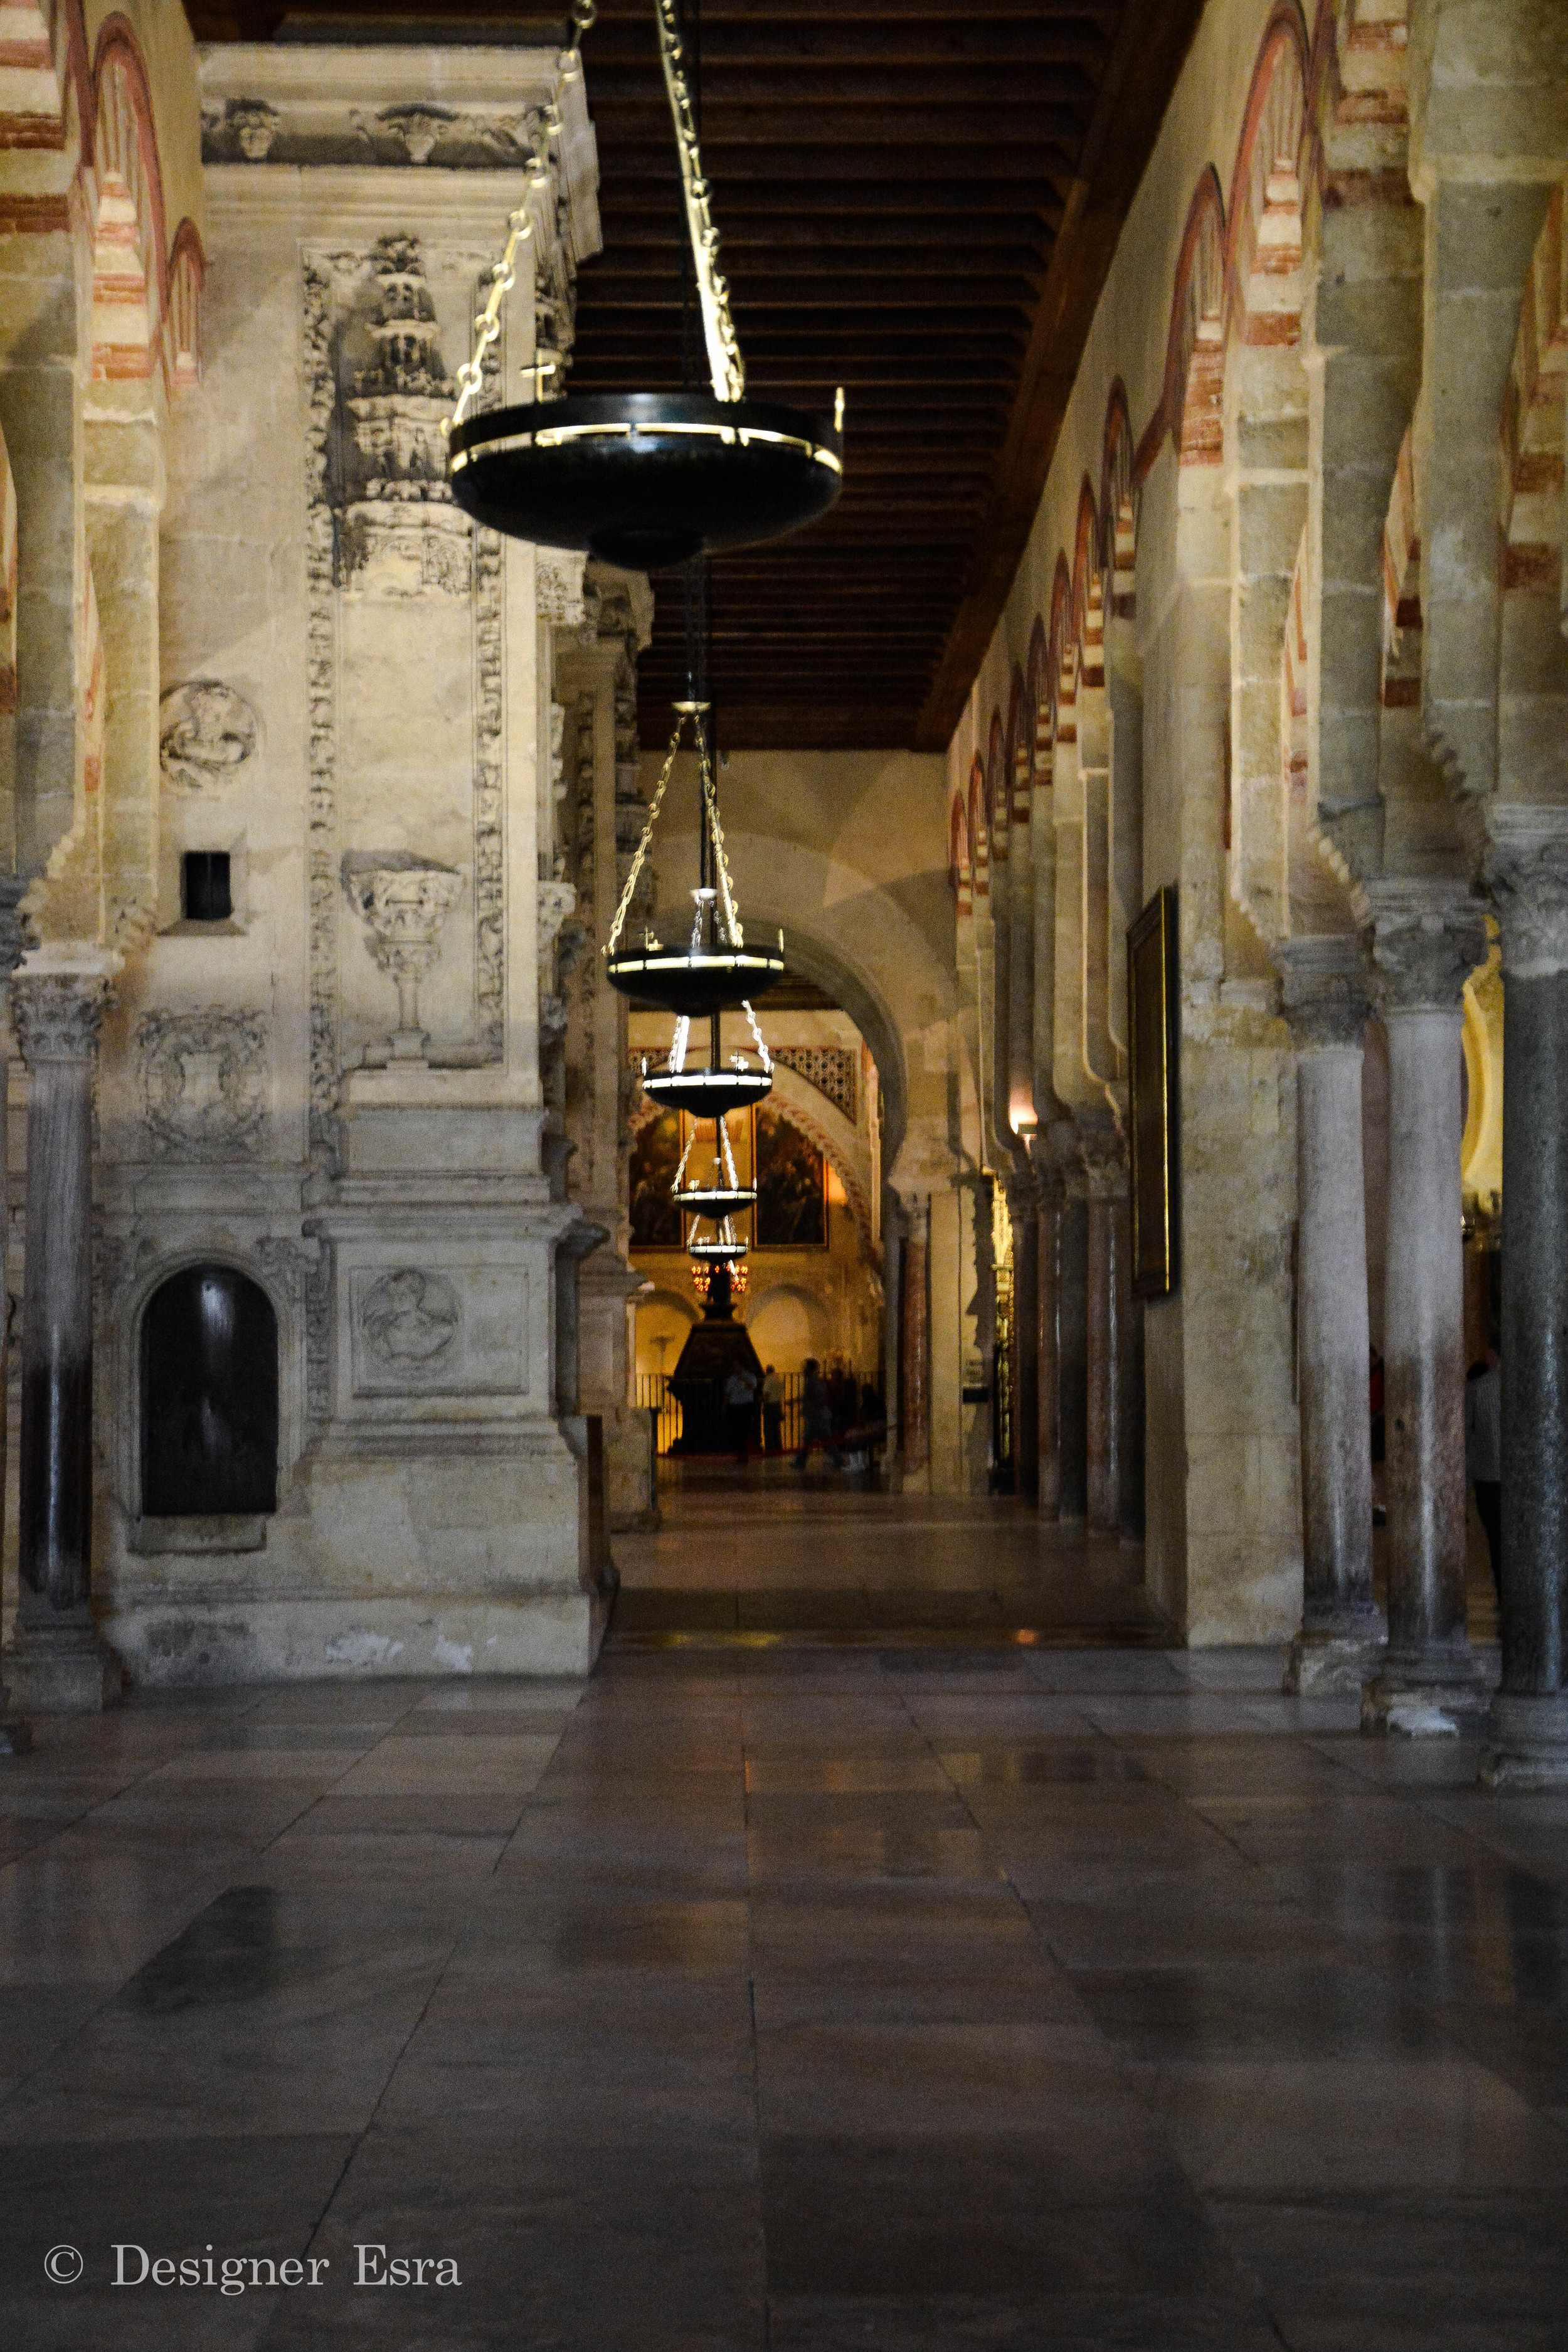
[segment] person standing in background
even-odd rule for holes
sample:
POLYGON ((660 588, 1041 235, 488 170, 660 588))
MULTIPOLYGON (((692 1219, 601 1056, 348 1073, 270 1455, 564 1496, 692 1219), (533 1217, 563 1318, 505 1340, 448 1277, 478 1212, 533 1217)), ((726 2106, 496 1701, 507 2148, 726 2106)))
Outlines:
POLYGON ((764 1453, 781 1452, 784 1389, 783 1380, 773 1364, 766 1366, 762 1390, 762 1398, 764 1453))
POLYGON ((1500 1598, 1500 1360, 1489 1346, 1486 1357, 1472 1366, 1467 1376, 1464 1417, 1466 1475, 1474 1490, 1478 1512, 1486 1534, 1492 1576, 1500 1598))

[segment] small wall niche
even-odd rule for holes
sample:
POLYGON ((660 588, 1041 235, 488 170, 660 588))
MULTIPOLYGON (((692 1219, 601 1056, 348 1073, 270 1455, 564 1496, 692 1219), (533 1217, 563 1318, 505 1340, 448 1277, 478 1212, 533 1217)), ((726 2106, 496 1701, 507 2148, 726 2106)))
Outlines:
POLYGON ((181 917, 184 922, 212 924, 232 921, 233 912, 231 858, 229 851, 185 851, 181 857, 181 917))

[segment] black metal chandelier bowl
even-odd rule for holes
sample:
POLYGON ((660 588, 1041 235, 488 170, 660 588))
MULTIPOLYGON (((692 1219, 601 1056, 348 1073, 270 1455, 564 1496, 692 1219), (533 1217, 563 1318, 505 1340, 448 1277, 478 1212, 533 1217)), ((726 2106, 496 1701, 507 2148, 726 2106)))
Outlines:
POLYGON ((450 477, 453 498, 477 522, 511 537, 577 550, 630 570, 662 571, 700 554, 766 541, 813 521, 835 503, 842 483, 842 436, 823 420, 781 404, 672 392, 626 394, 586 394, 476 413, 450 432, 450 477))
POLYGON ((643 1072, 642 1091, 658 1108, 683 1110, 698 1119, 714 1119, 750 1107, 765 1098, 773 1087, 771 1072, 760 1068, 717 1067, 643 1072))
MULTIPOLYGON (((784 975, 784 958, 782 935, 776 947, 717 945, 688 950, 665 947, 655 940, 606 958, 606 972, 612 985, 640 1005, 665 1010, 680 1016, 700 1018, 760 996, 784 975)), ((701 1117, 716 1116, 710 1106, 697 1112, 701 1117)))
MULTIPOLYGON (((658 572, 707 554, 763 543, 809 524, 835 504, 843 478, 843 392, 837 393, 832 424, 784 404, 747 398, 744 363, 718 262, 719 238, 700 158, 696 106, 681 30, 683 7, 695 18, 695 0, 652 0, 679 167, 688 243, 681 307, 687 344, 682 391, 555 396, 554 363, 535 353, 532 402, 480 409, 506 296, 516 280, 518 254, 554 200, 549 151, 563 131, 559 107, 542 110, 523 201, 509 215, 509 236, 476 325, 472 357, 458 372, 459 395, 447 431, 451 495, 478 523, 520 540, 586 552, 626 569, 658 572), (712 391, 692 389, 692 333, 699 310, 712 391)), ((572 0, 570 44, 561 58, 563 79, 581 73, 580 38, 596 16, 595 0, 572 0)))

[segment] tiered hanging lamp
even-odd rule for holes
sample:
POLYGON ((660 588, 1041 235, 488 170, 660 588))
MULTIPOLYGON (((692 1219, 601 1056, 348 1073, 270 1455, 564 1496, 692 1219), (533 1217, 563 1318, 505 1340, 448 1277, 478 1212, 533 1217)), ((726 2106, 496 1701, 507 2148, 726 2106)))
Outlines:
MULTIPOLYGON (((679 0, 654 0, 659 49, 681 171, 684 212, 712 390, 545 397, 546 372, 531 371, 541 397, 532 402, 468 414, 483 385, 486 358, 497 338, 518 247, 532 235, 526 199, 509 217, 509 236, 476 329, 474 356, 459 372, 460 394, 448 431, 450 480, 454 499, 482 525, 531 542, 583 550, 629 570, 662 570, 711 551, 757 544, 797 529, 829 509, 842 488, 843 394, 838 392, 833 425, 784 404, 747 400, 742 359, 718 262, 719 240, 700 159, 696 110, 679 32, 679 0)), ((563 58, 563 75, 580 73, 580 37, 595 21, 595 0, 573 0, 571 40, 563 58)), ((558 109, 545 109, 530 180, 548 184, 548 145, 562 125, 558 109)))

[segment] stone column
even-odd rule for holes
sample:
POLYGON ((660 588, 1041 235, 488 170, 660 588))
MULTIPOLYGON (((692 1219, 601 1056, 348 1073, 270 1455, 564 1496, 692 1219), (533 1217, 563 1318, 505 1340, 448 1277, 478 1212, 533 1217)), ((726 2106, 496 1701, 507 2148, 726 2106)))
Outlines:
POLYGON ((1372 887, 1379 1004, 1388 1037, 1390 1079, 1388 1205, 1384 1341, 1389 1581, 1387 1651, 1381 1672, 1363 1689, 1363 1728, 1420 1735, 1452 1733, 1488 1704, 1468 1639, 1465 1581, 1466 1526, 1460 1145, 1461 996, 1465 979, 1486 956, 1486 934, 1479 910, 1461 886, 1389 881, 1372 887))
POLYGON ((1014 1421, 1015 1492, 1032 1505, 1037 1502, 1039 1485, 1039 1383, 1038 1225, 1034 1185, 1025 1178, 1010 1178, 1007 1188, 1012 1230, 1014 1275, 1014 1421))
POLYGON ((1082 1521, 1087 1517, 1088 1402, 1088 1200, 1080 1171, 1075 1182, 1069 1178, 1058 1219, 1057 1286, 1058 1475, 1058 1516, 1063 1520, 1082 1521))
POLYGON ((92 1497, 92 1323, 91 1260, 92 1099, 95 1058, 107 984, 96 974, 23 972, 11 984, 13 1019, 28 1075, 25 1304, 23 1323, 19 1542, 20 1592, 15 1646, 8 1658, 9 1679, 25 1705, 37 1711, 94 1712, 116 1701, 122 1685, 119 1664, 97 1633, 90 1606, 92 1497))
POLYGON ((1048 1191, 1037 1212, 1037 1507, 1040 1519, 1055 1523, 1060 1513, 1060 1447, 1058 1298, 1059 1198, 1048 1191))
MULTIPOLYGON (((9 1301, 7 1255, 9 1221, 6 1199, 8 1161, 8 1066, 5 1050, 6 1004, 10 976, 24 951, 23 935, 16 909, 24 887, 20 880, 8 877, 0 880, 0 975, 5 983, 0 993, 0 1501, 5 1493, 9 1301)), ((32 1745, 31 1728, 24 1717, 8 1714, 8 1685, 0 1680, 0 1756, 26 1753, 32 1745)))
POLYGON ((1116 1196, 1122 1175, 1117 1136, 1108 1118, 1084 1127, 1082 1144, 1089 1185, 1085 1213, 1084 1425, 1086 1514, 1089 1526, 1098 1531, 1119 1531, 1121 1517, 1119 1328, 1115 1254, 1116 1196))
POLYGON ((1289 941, 1276 951, 1284 973, 1284 1004, 1297 1045, 1299 1231, 1297 1339, 1303 1525, 1303 1612, 1301 1627, 1288 1651, 1283 1686, 1288 1693, 1357 1691, 1377 1668, 1385 1632, 1373 1593, 1368 1305, 1361 1095, 1363 1045, 1371 1000, 1357 940, 1332 937, 1289 941))
POLYGON ((902 1465, 905 1473, 924 1472, 930 1461, 930 1350, 927 1202, 921 1201, 910 1216, 909 1235, 904 1246, 900 1304, 903 1337, 900 1422, 902 1465))
POLYGON ((1499 1787, 1538 1787, 1568 1780, 1568 811, 1524 808, 1493 814, 1489 877, 1500 921, 1505 985, 1501 1360, 1502 1421, 1501 1679, 1481 1760, 1482 1781, 1499 1787))

